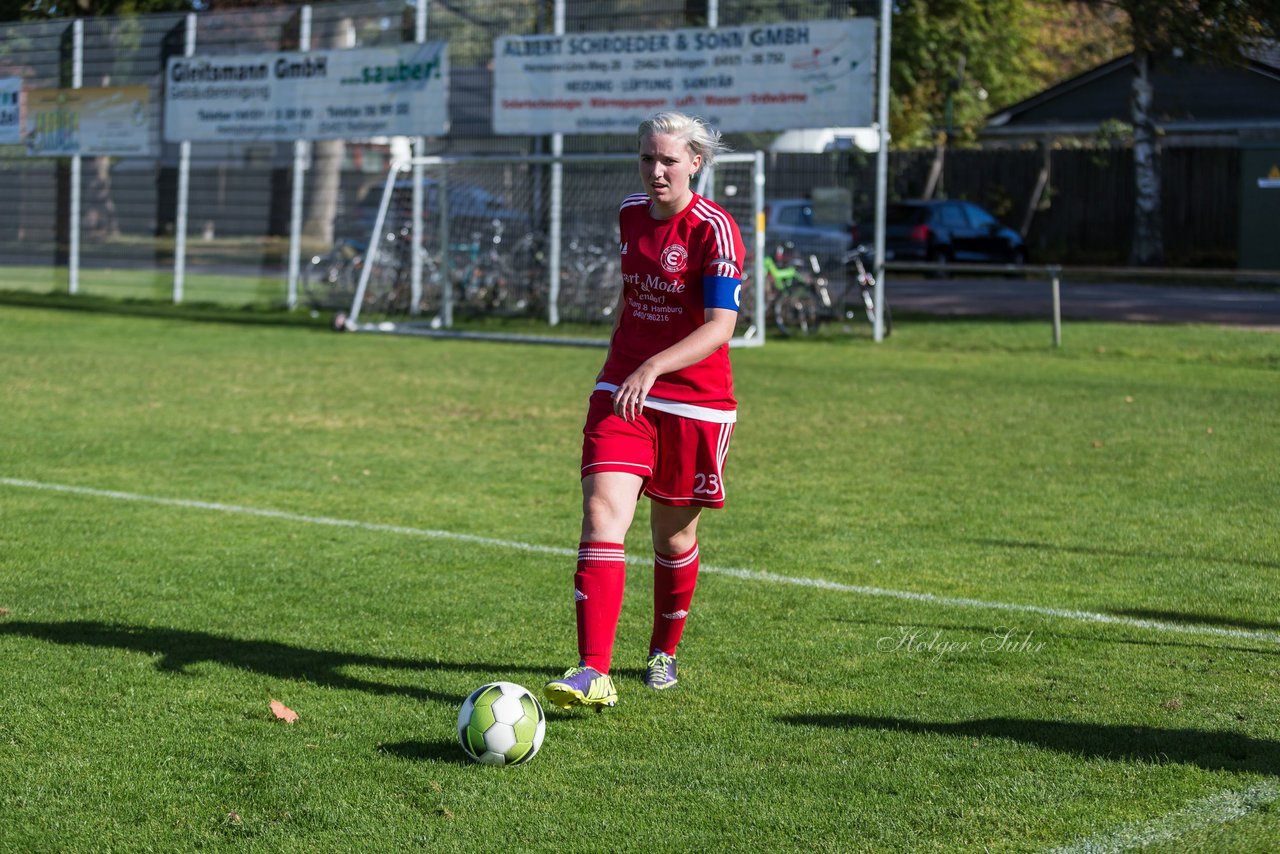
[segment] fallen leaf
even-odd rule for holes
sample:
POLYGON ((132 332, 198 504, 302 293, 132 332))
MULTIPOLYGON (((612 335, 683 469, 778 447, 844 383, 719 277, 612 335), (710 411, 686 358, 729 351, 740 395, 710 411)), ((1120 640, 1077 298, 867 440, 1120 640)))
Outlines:
POLYGON ((10 613, 9 609, 0 607, 0 617, 7 617, 10 613))
POLYGON ((1175 711, 1181 708, 1183 704, 1179 698, 1172 698, 1163 704, 1163 708, 1171 711, 1175 711))
POLYGON ((1100 354, 1102 354, 1106 352, 1106 350, 1105 346, 1097 346, 1096 348, 1096 352, 1100 354))
POLYGON ((243 821, 236 811, 230 811, 227 815, 227 822, 233 825, 240 825, 243 821))
POLYGON ((1134 402, 1134 398, 1130 395, 1126 395, 1124 399, 1125 403, 1130 403, 1130 404, 1134 402))
POLYGON ((1212 427, 1208 427, 1206 431, 1207 434, 1213 434, 1214 431, 1212 427))
POLYGON ((298 714, 277 700, 273 699, 270 704, 271 710, 277 719, 283 720, 288 723, 295 723, 299 718, 298 714))
POLYGON ((1097 448, 1102 448, 1104 444, 1102 440, 1094 440, 1092 443, 1092 447, 1097 448))

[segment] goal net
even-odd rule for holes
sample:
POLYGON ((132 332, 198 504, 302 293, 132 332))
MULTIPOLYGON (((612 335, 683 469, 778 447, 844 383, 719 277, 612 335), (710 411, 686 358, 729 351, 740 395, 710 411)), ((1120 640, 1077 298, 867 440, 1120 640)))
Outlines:
MULTIPOLYGON (((335 322, 359 332, 549 341, 606 345, 621 285, 617 209, 622 198, 639 190, 635 154, 608 155, 419 157, 393 164, 385 180, 367 244, 343 244, 327 255, 315 256, 303 274, 311 302, 339 308, 335 322)), ((734 346, 763 344, 764 292, 753 283, 762 281, 763 156, 758 153, 721 155, 699 178, 698 191, 720 203, 737 221, 748 253, 734 346)))

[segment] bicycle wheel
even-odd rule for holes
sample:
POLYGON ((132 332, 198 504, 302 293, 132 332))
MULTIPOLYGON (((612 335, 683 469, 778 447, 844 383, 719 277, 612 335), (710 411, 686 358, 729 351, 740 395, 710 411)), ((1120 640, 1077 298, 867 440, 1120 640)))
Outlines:
POLYGON ((358 275, 355 262, 360 256, 343 245, 322 256, 314 256, 302 267, 302 281, 307 303, 312 309, 321 310, 345 309, 350 308, 355 291, 358 275))
MULTIPOLYGON (((875 321, 875 314, 876 310, 874 302, 874 292, 872 287, 866 286, 862 286, 860 289, 863 302, 865 307, 866 317, 874 333, 875 321)), ((883 325, 883 335, 886 337, 890 335, 892 326, 891 313, 886 305, 883 315, 882 323, 883 325)))
POLYGON ((770 305, 770 317, 776 331, 784 337, 810 335, 817 331, 819 322, 818 299, 814 292, 806 285, 793 285, 775 296, 770 305))

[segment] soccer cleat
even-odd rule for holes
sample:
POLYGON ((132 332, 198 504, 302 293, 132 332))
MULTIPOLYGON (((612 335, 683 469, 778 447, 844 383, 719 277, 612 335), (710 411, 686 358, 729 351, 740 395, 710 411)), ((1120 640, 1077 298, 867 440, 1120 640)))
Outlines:
POLYGON ((654 650, 646 661, 646 674, 644 680, 646 687, 655 690, 662 690, 678 684, 676 658, 660 650, 654 650))
POLYGON ((596 707, 597 711, 605 707, 613 707, 617 704, 618 695, 611 677, 592 668, 580 665, 567 669, 562 677, 547 683, 544 688, 544 694, 550 702, 562 708, 569 708, 576 705, 596 707))

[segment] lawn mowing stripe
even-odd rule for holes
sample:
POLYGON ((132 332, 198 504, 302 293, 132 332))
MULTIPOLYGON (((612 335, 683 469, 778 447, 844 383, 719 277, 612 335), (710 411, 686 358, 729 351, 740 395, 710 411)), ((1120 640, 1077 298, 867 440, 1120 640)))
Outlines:
MULTIPOLYGON (((818 578, 788 576, 760 570, 702 565, 701 572, 766 583, 801 586, 873 597, 890 598, 943 606, 1031 613, 1066 620, 1116 625, 1172 633, 1202 635, 1280 644, 1280 633, 1157 621, 1109 614, 1020 603, 1011 603, 849 584, 818 578)), ((329 526, 462 542, 491 547, 564 557, 576 557, 576 549, 540 545, 463 533, 302 514, 214 502, 143 495, 134 493, 0 477, 0 484, 13 487, 268 518, 307 524, 329 526)), ((650 559, 633 556, 627 559, 628 564, 646 566, 652 564, 650 559)))
POLYGON ((1104 834, 1077 840, 1065 846, 1053 849, 1047 854, 1107 854, 1132 850, 1155 844, 1170 842, 1190 833, 1223 824, 1260 810, 1280 798, 1280 783, 1273 780, 1266 780, 1242 791, 1226 790, 1192 802, 1180 809, 1148 821, 1130 824, 1104 834))

